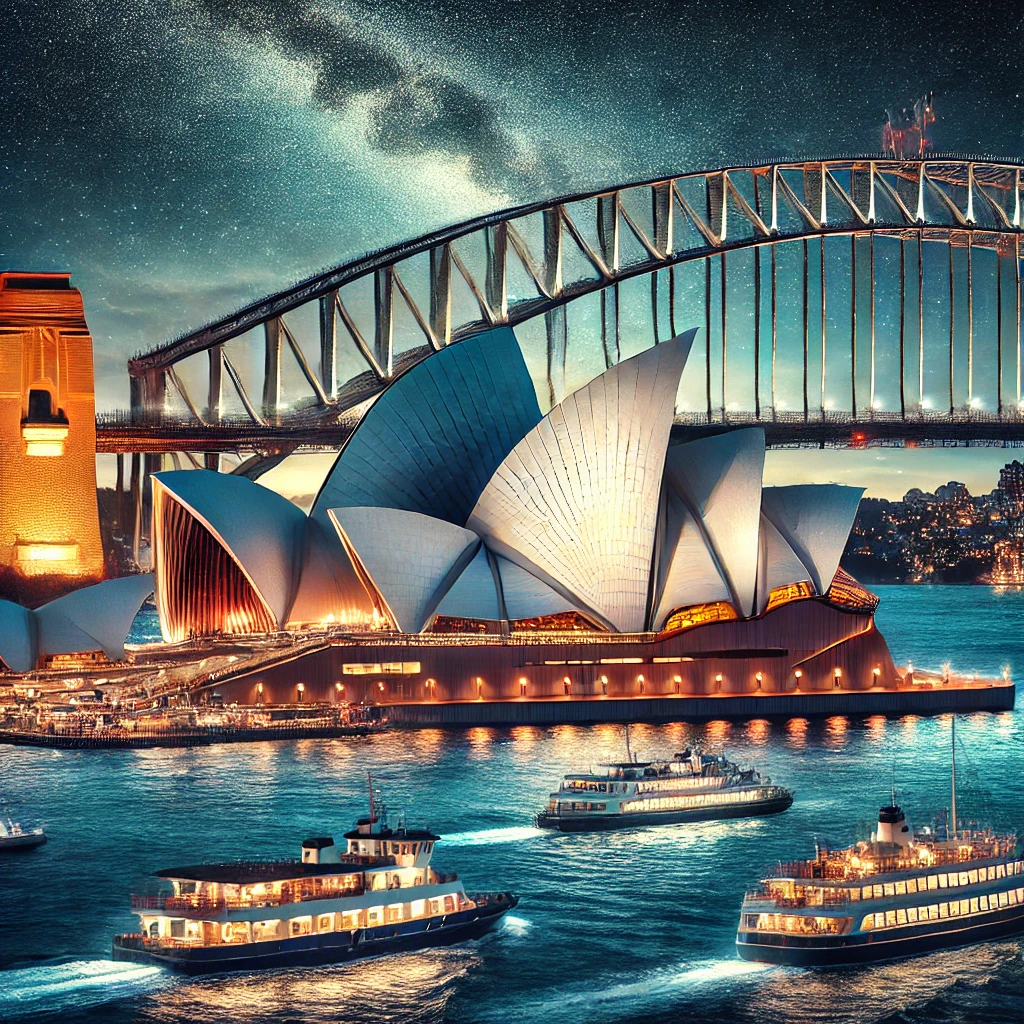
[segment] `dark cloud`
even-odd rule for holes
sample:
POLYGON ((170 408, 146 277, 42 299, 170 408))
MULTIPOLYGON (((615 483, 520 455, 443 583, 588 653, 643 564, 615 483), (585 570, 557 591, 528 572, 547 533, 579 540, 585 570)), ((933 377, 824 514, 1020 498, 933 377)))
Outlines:
POLYGON ((301 0, 197 0, 217 28, 244 36, 306 66, 314 77, 313 101, 323 109, 345 111, 354 100, 370 95, 372 101, 371 122, 367 140, 373 147, 388 153, 418 154, 436 152, 469 159, 471 171, 477 183, 518 193, 524 182, 525 165, 512 137, 501 127, 498 108, 490 99, 453 78, 404 66, 385 46, 360 36, 345 15, 301 0))

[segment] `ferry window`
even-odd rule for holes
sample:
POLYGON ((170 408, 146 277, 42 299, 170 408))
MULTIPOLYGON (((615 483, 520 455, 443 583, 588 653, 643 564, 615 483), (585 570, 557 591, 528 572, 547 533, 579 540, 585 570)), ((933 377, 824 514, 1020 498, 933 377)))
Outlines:
POLYGON ((872 886, 864 886, 862 890, 862 897, 866 900, 871 898, 872 894, 872 886))
POLYGON ((367 914, 368 924, 372 926, 380 923, 383 915, 383 907, 375 907, 368 909, 367 914))
POLYGON ((928 909, 928 915, 930 920, 934 920, 938 919, 939 915, 939 909, 938 905, 930 905, 928 909))
POLYGON ((895 895, 907 895, 907 886, 906 882, 903 881, 895 883, 895 895))
POLYGON ((601 782, 598 787, 599 792, 607 792, 608 788, 607 784, 601 782))
MULTIPOLYGON (((909 893, 913 893, 917 892, 918 884, 916 879, 910 879, 905 883, 906 887, 906 891, 909 893)), ((896 891, 899 891, 898 886, 896 891)))
POLYGON ((444 896, 444 908, 446 913, 454 912, 455 908, 455 904, 453 896, 444 896))
POLYGON ((1008 896, 1006 892, 1002 892, 998 894, 998 902, 1000 907, 1006 907, 1009 901, 1008 896))
POLYGON ((979 881, 978 874, 979 874, 977 870, 972 870, 968 872, 968 884, 975 884, 979 881))
POLYGON ((874 913, 874 927, 879 928, 884 927, 885 923, 885 917, 884 913, 874 913))
POLYGON ((996 866, 996 878, 1004 878, 1006 873, 1004 865, 1001 864, 996 866))
POLYGON ((974 910, 977 911, 977 899, 973 901, 967 900, 961 900, 959 903, 961 915, 967 915, 971 910, 971 903, 974 902, 974 910))
POLYGON ((1016 890, 1009 890, 1008 895, 1009 905, 1017 905, 1017 899, 1016 890))
POLYGON ((387 917, 386 918, 387 923, 396 923, 403 920, 403 905, 399 904, 400 905, 391 905, 386 908, 387 917))
POLYGON ((873 894, 874 898, 881 898, 883 895, 883 887, 879 884, 875 884, 873 887, 873 894))
POLYGON ((907 909, 906 913, 908 921, 911 923, 918 923, 918 908, 911 907, 907 909))
POLYGON ((885 922, 887 926, 892 926, 896 924, 896 911, 886 911, 885 914, 885 922))
POLYGON ((939 918, 947 918, 949 915, 949 903, 943 903, 938 906, 939 914, 939 918))
POLYGON ((895 895, 895 885, 892 883, 884 883, 884 896, 890 897, 895 895))
POLYGON ((897 924, 901 924, 903 925, 907 924, 907 915, 905 909, 900 909, 896 911, 896 916, 897 924))
POLYGON ((947 874, 938 874, 938 884, 940 888, 947 888, 947 874))
POLYGON ((170 922, 170 934, 172 938, 183 938, 185 922, 181 919, 172 919, 170 922))
POLYGON ((987 896, 980 896, 977 902, 980 909, 986 911, 989 909, 989 900, 987 896))
POLYGON ((328 914, 319 916, 317 928, 319 932, 333 931, 333 915, 328 914))
MULTIPOLYGON (((968 883, 969 876, 967 872, 961 872, 959 875, 959 880, 958 884, 962 886, 967 885, 968 883)), ((973 881, 976 882, 977 880, 977 875, 976 871, 970 873, 975 875, 973 881)))
POLYGON ((928 886, 929 890, 935 890, 938 886, 938 877, 934 875, 930 875, 928 878, 928 886))
POLYGON ((312 930, 312 917, 305 917, 290 920, 290 935, 303 935, 310 934, 312 930))

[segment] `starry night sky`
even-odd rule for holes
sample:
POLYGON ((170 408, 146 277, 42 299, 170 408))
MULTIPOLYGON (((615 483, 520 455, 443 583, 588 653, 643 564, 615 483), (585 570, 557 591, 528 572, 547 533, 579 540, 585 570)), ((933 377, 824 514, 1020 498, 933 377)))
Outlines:
POLYGON ((1024 152, 1020 55, 1024 50, 1024 10, 972 4, 759 3, 585 4, 304 0, 47 0, 14 0, 5 7, 0 47, 4 102, 0 127, 0 265, 9 269, 69 270, 82 290, 95 343, 100 408, 127 405, 126 357, 355 255, 491 209, 574 190, 774 155, 808 156, 877 150, 885 108, 900 108, 928 89, 936 90, 935 149, 1016 157, 1024 152))

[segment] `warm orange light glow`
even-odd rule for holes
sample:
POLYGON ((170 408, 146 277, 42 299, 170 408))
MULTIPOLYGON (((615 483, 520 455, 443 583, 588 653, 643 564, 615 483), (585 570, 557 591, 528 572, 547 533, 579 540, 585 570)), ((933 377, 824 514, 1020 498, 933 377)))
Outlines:
POLYGON ((305 687, 304 683, 298 683, 297 685, 297 689, 299 693, 301 693, 305 692, 305 687))
POLYGON ((0 396, 0 445, 5 449, 0 464, 0 569, 12 569, 22 576, 53 576, 58 593, 68 588, 57 581, 62 576, 103 578, 103 553, 100 539, 96 487, 95 415, 92 342, 85 323, 82 296, 70 283, 67 274, 0 273, 0 396))
POLYGON ((79 548, 78 544, 44 543, 19 543, 15 546, 17 562, 54 561, 77 561, 79 556, 79 548))

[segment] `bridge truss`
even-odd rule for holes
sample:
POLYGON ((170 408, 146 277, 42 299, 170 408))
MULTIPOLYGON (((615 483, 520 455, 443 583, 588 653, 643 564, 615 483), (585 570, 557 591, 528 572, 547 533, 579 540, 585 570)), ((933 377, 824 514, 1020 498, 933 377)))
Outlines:
POLYGON ((99 450, 136 454, 132 473, 146 473, 160 462, 155 453, 187 452, 194 463, 218 466, 220 452, 250 453, 241 470, 255 474, 294 450, 338 448, 370 401, 407 367, 474 332, 502 323, 515 326, 542 403, 552 404, 617 361, 696 324, 703 328, 680 387, 676 426, 686 437, 748 423, 764 424, 770 444, 1015 443, 1024 438, 1020 257, 1022 164, 938 155, 924 160, 849 158, 763 164, 687 174, 544 202, 488 215, 346 263, 130 361, 131 412, 98 418, 99 450))

